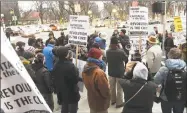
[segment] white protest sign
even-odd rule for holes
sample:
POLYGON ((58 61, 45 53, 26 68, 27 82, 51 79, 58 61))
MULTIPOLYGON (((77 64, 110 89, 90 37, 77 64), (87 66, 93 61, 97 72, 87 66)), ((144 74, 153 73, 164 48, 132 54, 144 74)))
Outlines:
POLYGON ((146 42, 148 34, 148 8, 139 6, 135 7, 130 7, 129 14, 130 27, 129 31, 129 35, 131 43, 131 51, 138 50, 139 50, 140 39, 141 37, 141 52, 143 52, 144 53, 146 49, 146 42))
POLYGON ((69 42, 71 44, 83 46, 86 46, 87 44, 87 40, 89 28, 89 18, 90 17, 86 16, 70 15, 70 19, 68 28, 69 42))
POLYGON ((129 18, 130 24, 129 35, 134 36, 141 36, 139 35, 143 36, 148 35, 148 8, 144 7, 137 6, 139 7, 130 7, 129 18))
POLYGON ((1 100, 1 109, 6 113, 29 113, 33 112, 42 113, 52 113, 50 109, 46 103, 44 99, 38 90, 28 73, 24 67, 10 43, 7 39, 2 29, 1 30, 1 65, 0 70, 1 68, 1 77, 0 75, 1 82, 1 90, 0 94, 1 100))

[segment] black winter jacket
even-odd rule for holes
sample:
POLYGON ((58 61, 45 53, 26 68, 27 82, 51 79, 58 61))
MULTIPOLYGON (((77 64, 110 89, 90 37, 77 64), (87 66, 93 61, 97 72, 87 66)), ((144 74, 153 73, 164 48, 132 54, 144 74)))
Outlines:
POLYGON ((51 79, 50 72, 45 68, 43 64, 39 63, 37 64, 33 64, 32 66, 34 70, 36 75, 36 79, 35 83, 37 87, 42 94, 49 94, 53 93, 52 81, 51 79))
POLYGON ((174 47, 174 42, 172 38, 166 38, 165 43, 164 41, 164 46, 166 51, 170 51, 170 49, 174 47))
POLYGON ((79 81, 79 74, 77 69, 74 64, 70 61, 59 59, 59 60, 55 66, 54 67, 53 72, 52 70, 52 74, 54 77, 54 84, 56 88, 57 93, 60 104, 63 103, 69 104, 73 104, 77 103, 80 99, 79 89, 77 84, 79 81))
MULTIPOLYGON (((141 91, 130 101, 126 104, 124 105, 123 112, 121 113, 152 113, 153 102, 154 100, 154 96, 156 92, 156 87, 157 87, 153 82, 149 81, 141 91)), ((141 79, 130 79, 132 80, 124 79, 120 79, 119 82, 123 89, 125 97, 124 97, 127 102, 142 86, 147 82, 145 80, 141 79)))
POLYGON ((127 55, 123 50, 119 49, 115 48, 117 49, 111 49, 107 50, 106 55, 106 57, 108 65, 108 72, 109 76, 113 77, 120 78, 124 76, 125 69, 124 62, 126 63, 128 62, 128 58, 127 55))
POLYGON ((129 50, 126 48, 130 47, 130 40, 128 36, 126 35, 122 36, 119 36, 119 40, 122 46, 124 51, 125 51, 128 56, 129 54, 129 50))

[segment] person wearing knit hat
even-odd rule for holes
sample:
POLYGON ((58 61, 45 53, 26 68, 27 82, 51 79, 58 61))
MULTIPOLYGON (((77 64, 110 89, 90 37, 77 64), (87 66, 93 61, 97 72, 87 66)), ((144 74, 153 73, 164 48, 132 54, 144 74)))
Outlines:
POLYGON ((35 83, 38 89, 42 95, 49 107, 50 107, 51 111, 53 111, 54 107, 54 102, 52 92, 53 94, 52 79, 50 75, 50 72, 45 68, 44 63, 44 55, 41 53, 37 53, 39 54, 36 54, 34 62, 34 64, 32 64, 32 67, 35 72, 36 78, 35 83))
POLYGON ((155 36, 150 36, 147 41, 148 43, 148 49, 146 55, 146 62, 149 70, 152 75, 154 76, 161 66, 162 56, 162 51, 161 46, 157 44, 158 42, 155 36))
POLYGON ((119 108, 123 106, 123 92, 121 86, 119 84, 118 80, 124 75, 125 69, 124 63, 126 64, 128 61, 128 55, 122 50, 124 49, 120 49, 119 46, 117 36, 116 38, 115 36, 111 38, 110 47, 107 51, 106 54, 108 66, 109 82, 111 89, 110 87, 111 97, 111 103, 112 105, 116 104, 116 108, 119 108), (117 90, 117 95, 116 92, 116 88, 117 90))
POLYGON ((97 65, 104 71, 106 71, 106 65, 104 61, 102 60, 103 54, 101 50, 96 48, 91 48, 89 52, 88 53, 88 57, 87 62, 91 63, 95 63, 97 65))
POLYGON ((108 80, 104 71, 106 66, 104 62, 103 60, 102 62, 102 52, 100 49, 96 48, 91 48, 89 52, 88 53, 88 57, 86 65, 84 67, 82 74, 83 81, 87 90, 88 100, 89 105, 91 113, 108 113, 108 109, 110 105, 110 92, 109 87, 108 80))
POLYGON ((77 113, 78 103, 80 99, 79 89, 77 83, 83 79, 80 79, 78 70, 75 66, 72 61, 72 55, 68 48, 63 46, 61 46, 57 48, 56 53, 56 54, 59 58, 58 62, 56 63, 52 72, 52 76, 54 76, 54 87, 56 88, 57 98, 58 96, 58 101, 59 105, 63 105, 62 106, 61 112, 64 113, 69 113, 67 112, 73 113, 77 113))
POLYGON ((142 63, 141 62, 137 62, 136 64, 131 71, 132 71, 132 77, 130 78, 123 78, 119 80, 119 84, 120 84, 124 92, 124 95, 125 105, 124 105, 122 113, 152 113, 152 110, 154 99, 156 92, 157 85, 151 81, 148 81, 148 70, 146 66, 142 63))

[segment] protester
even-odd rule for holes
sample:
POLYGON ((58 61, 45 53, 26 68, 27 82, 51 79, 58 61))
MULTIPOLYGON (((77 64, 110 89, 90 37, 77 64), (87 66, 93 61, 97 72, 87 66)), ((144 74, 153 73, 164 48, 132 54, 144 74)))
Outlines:
POLYGON ((105 50, 106 46, 106 40, 101 37, 96 37, 95 39, 95 43, 98 43, 100 48, 103 50, 105 50))
POLYGON ((36 39, 36 41, 34 45, 35 48, 38 49, 43 49, 44 48, 43 41, 41 38, 37 38, 39 39, 36 39))
POLYGON ((6 30, 5 32, 6 36, 9 40, 10 42, 10 33, 11 35, 10 31, 6 30))
POLYGON ((158 33, 158 28, 156 27, 154 27, 155 34, 157 35, 158 33))
POLYGON ((161 67, 157 73, 156 74, 154 78, 155 83, 159 85, 162 85, 161 96, 160 96, 162 100, 161 103, 162 112, 165 113, 171 113, 171 112, 173 108, 173 113, 183 113, 186 100, 187 96, 187 84, 186 67, 186 63, 182 60, 181 59, 181 55, 182 57, 181 51, 177 48, 171 48, 168 54, 168 58, 165 62, 165 66, 161 67))
POLYGON ((46 47, 49 43, 52 38, 55 42, 56 44, 57 40, 55 37, 53 32, 52 31, 49 33, 49 37, 46 41, 45 45, 46 47))
POLYGON ((95 38, 98 37, 98 34, 94 33, 92 34, 88 37, 88 39, 87 50, 89 51, 92 47, 95 41, 95 38))
POLYGON ((64 40, 65 40, 65 36, 64 32, 61 32, 61 36, 57 39, 57 43, 56 46, 64 46, 65 45, 64 40))
POLYGON ((130 71, 131 71, 131 75, 127 75, 132 77, 128 78, 130 79, 123 78, 125 79, 120 79, 119 82, 122 88, 123 88, 124 94, 125 105, 124 105, 122 113, 152 113, 153 102, 154 98, 154 94, 156 93, 156 89, 157 85, 150 81, 147 81, 148 75, 148 70, 144 64, 139 62, 137 62, 130 71))
POLYGON ((20 55, 20 60, 21 60, 25 68, 30 76, 35 83, 36 81, 36 77, 35 72, 32 68, 31 62, 27 59, 21 56, 20 55))
POLYGON ((119 36, 119 34, 118 30, 114 30, 113 34, 111 35, 117 37, 119 36))
POLYGON ((103 64, 101 60, 102 60, 102 51, 99 49, 95 48, 91 48, 88 54, 89 57, 87 63, 84 67, 83 74, 82 72, 83 81, 87 90, 88 100, 89 105, 90 109, 90 113, 108 113, 108 109, 110 105, 110 93, 108 81, 106 75, 103 70, 103 64), (94 60, 89 60, 92 59, 94 60))
POLYGON ((180 49, 182 53, 182 58, 187 64, 187 40, 186 42, 180 45, 179 46, 180 49))
POLYGON ((172 35, 172 33, 168 33, 168 35, 165 40, 164 42, 164 46, 166 53, 166 58, 168 58, 168 56, 167 55, 170 50, 170 49, 174 47, 174 43, 172 35))
POLYGON ((116 108, 119 108, 123 106, 123 94, 121 86, 120 87, 118 80, 119 82, 119 79, 123 77, 125 70, 124 62, 126 64, 128 61, 128 57, 127 55, 123 50, 119 49, 118 40, 116 37, 112 37, 111 40, 110 44, 110 48, 107 50, 106 54, 108 66, 109 81, 110 85, 111 95, 111 103, 112 105, 116 104, 116 108), (117 96, 116 93, 116 87, 117 89, 117 96), (116 86, 117 84, 117 88, 116 86))
POLYGON ((58 103, 62 105, 61 113, 77 113, 78 106, 78 102, 80 99, 79 89, 77 84, 80 80, 78 70, 72 62, 72 57, 69 57, 70 55, 67 47, 62 47, 64 46, 57 48, 57 54, 59 58, 59 60, 55 66, 52 72, 52 73, 54 76, 55 85, 57 92, 57 93, 59 96, 59 98, 58 98, 61 103, 58 103))
POLYGON ((119 35, 119 40, 123 48, 123 49, 128 56, 129 56, 130 40, 129 38, 126 34, 126 30, 124 29, 122 29, 119 35))
POLYGON ((35 37, 31 37, 33 38, 29 38, 28 40, 28 44, 29 45, 25 46, 24 50, 25 48, 25 52, 26 51, 30 52, 35 53, 35 46, 34 48, 36 41, 35 37))
POLYGON ((50 73, 53 69, 54 63, 54 54, 52 53, 52 49, 53 49, 55 44, 55 40, 51 39, 49 42, 49 44, 43 49, 43 53, 45 57, 45 64, 49 72, 50 70, 50 73))
POLYGON ((146 54, 146 61, 149 71, 152 75, 153 76, 155 75, 158 70, 159 70, 161 66, 162 56, 162 51, 160 45, 156 44, 158 43, 156 37, 152 36, 150 36, 147 41, 148 43, 148 50, 146 54))
POLYGON ((54 103, 52 94, 53 92, 52 82, 50 74, 50 72, 45 68, 44 63, 44 55, 42 53, 38 53, 35 58, 34 63, 32 66, 33 70, 35 71, 36 79, 35 83, 38 89, 44 98, 46 102, 52 111, 53 111, 54 107, 54 103))
POLYGON ((24 47, 25 47, 25 43, 21 41, 20 41, 16 43, 16 52, 18 56, 23 56, 24 52, 25 52, 24 47))

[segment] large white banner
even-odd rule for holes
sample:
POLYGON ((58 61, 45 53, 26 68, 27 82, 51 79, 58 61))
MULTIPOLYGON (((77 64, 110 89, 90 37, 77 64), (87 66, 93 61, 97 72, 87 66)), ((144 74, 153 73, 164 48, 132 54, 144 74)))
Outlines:
POLYGON ((129 31, 129 35, 131 43, 131 51, 138 50, 139 50, 139 43, 141 39, 141 51, 144 52, 145 52, 146 48, 146 41, 148 37, 148 8, 139 6, 135 7, 130 7, 129 14, 130 27, 129 31))
POLYGON ((86 46, 87 44, 87 40, 89 28, 89 17, 87 16, 71 15, 70 14, 70 19, 68 28, 69 42, 71 44, 83 46, 86 46))
POLYGON ((2 29, 1 30, 1 77, 0 75, 1 83, 1 90, 0 94, 1 98, 1 110, 2 110, 6 113, 52 113, 50 109, 46 103, 44 99, 38 90, 28 73, 24 67, 10 43, 7 39, 2 29))

